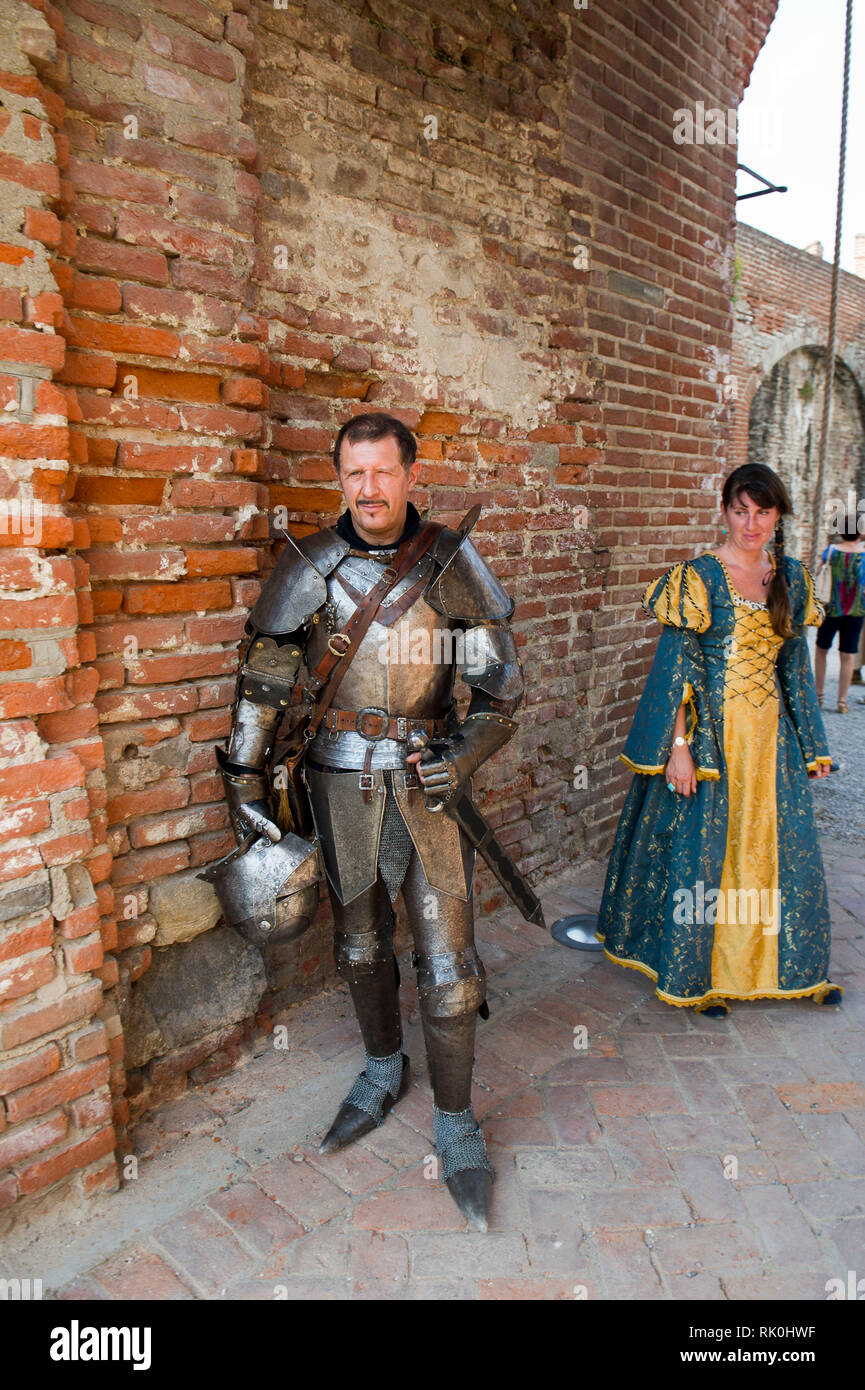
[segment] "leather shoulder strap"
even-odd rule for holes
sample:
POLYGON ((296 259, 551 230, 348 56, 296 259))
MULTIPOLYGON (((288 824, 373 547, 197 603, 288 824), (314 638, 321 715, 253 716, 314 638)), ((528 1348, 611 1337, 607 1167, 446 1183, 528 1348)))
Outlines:
POLYGON ((380 579, 356 609, 343 629, 331 636, 328 642, 328 651, 319 664, 310 674, 306 688, 317 695, 309 723, 304 730, 304 738, 309 741, 314 738, 358 647, 386 596, 432 546, 443 529, 441 524, 428 522, 422 524, 418 531, 400 545, 391 563, 385 568, 380 579))

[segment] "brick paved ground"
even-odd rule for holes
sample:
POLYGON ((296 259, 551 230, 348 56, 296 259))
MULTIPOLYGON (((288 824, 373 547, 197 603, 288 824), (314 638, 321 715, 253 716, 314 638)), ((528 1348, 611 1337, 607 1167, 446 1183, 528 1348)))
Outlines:
MULTIPOLYGON (((833 976, 847 987, 843 1008, 819 1008, 807 1001, 736 1005, 727 1020, 709 1021, 659 1003, 644 976, 559 945, 509 912, 481 926, 482 949, 491 977, 491 1019, 479 1027, 475 1100, 497 1172, 491 1228, 485 1236, 466 1229, 442 1184, 426 1175, 424 1159, 432 1148, 431 1105, 413 988, 403 987, 415 1080, 410 1093, 376 1134, 345 1153, 320 1158, 315 1147, 360 1063, 359 1036, 342 986, 287 1014, 289 1051, 270 1048, 243 1070, 166 1106, 137 1128, 138 1176, 117 1193, 94 1199, 78 1226, 46 1219, 5 1244, 0 1274, 43 1278, 45 1290, 63 1299, 256 1299, 287 1298, 822 1299, 827 1279, 865 1271, 865 998, 865 858, 861 842, 823 841, 834 920, 833 976), (579 1025, 587 1029, 588 1047, 575 1049, 579 1025)), ((597 905, 605 865, 594 862, 543 893, 547 919, 597 905)))

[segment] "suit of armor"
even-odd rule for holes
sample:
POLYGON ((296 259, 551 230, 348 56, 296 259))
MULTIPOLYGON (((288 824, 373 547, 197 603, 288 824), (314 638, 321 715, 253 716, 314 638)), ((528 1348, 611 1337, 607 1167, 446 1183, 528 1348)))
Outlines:
MULTIPOLYGON (((524 694, 522 670, 508 621, 514 605, 469 538, 443 527, 433 545, 389 593, 360 643, 306 757, 304 774, 335 919, 334 953, 339 974, 349 984, 368 1060, 321 1148, 327 1153, 378 1124, 408 1086, 408 1061, 401 1057, 402 1034, 398 1000, 399 977, 393 950, 393 902, 402 890, 414 941, 420 1011, 432 1083, 443 1175, 455 1197, 460 1173, 489 1166, 470 1100, 476 1015, 485 1005, 485 972, 474 942, 471 894, 475 851, 450 816, 434 813, 417 771, 406 764, 406 740, 411 731, 424 731, 447 774, 437 795, 439 803, 468 786, 474 770, 514 735, 517 726, 512 717, 524 694), (453 700, 457 675, 472 691, 466 718, 460 723, 453 700), (450 1130, 439 1114, 463 1118, 450 1130)), ((291 704, 295 685, 320 662, 332 634, 341 630, 396 553, 397 545, 370 547, 358 537, 346 512, 339 524, 287 545, 249 618, 251 639, 241 668, 228 747, 220 760, 237 835, 249 833, 235 813, 245 803, 270 816, 268 773, 282 716, 291 704)), ((410 504, 403 540, 418 528, 421 519, 410 504)))

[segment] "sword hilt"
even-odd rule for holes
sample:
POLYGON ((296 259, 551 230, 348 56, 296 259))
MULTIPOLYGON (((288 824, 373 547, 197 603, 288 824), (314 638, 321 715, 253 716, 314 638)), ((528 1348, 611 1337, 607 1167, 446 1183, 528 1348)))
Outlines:
POLYGON ((418 729, 410 729, 406 737, 406 746, 411 753, 419 752, 423 753, 429 746, 430 741, 429 736, 424 730, 418 729))
MULTIPOLYGON (((410 753, 421 752, 421 762, 435 760, 435 753, 430 751, 430 736, 422 729, 411 729, 406 736, 406 746, 410 753), (423 756, 427 753, 431 754, 427 757, 423 756)), ((425 799, 426 810, 434 813, 444 811, 444 803, 432 804, 429 799, 425 799)))

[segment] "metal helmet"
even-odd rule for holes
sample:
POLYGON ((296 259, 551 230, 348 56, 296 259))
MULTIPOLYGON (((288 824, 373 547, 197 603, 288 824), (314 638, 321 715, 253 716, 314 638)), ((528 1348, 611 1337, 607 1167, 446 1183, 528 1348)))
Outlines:
POLYGON ((213 884, 225 918, 242 936, 260 947, 296 939, 311 925, 317 909, 322 871, 317 839, 310 842, 286 831, 279 842, 273 843, 265 836, 247 836, 237 848, 199 873, 198 877, 213 884))

